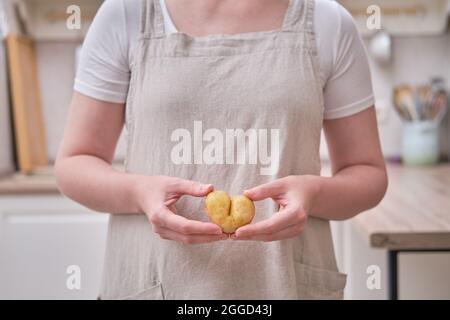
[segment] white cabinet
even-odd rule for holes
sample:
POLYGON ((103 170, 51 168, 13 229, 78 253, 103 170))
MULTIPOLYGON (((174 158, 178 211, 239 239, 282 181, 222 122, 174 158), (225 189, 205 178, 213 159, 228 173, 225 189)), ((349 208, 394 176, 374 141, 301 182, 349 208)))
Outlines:
POLYGON ((108 217, 107 215, 92 212, 59 195, 55 194, 34 196, 30 195, 12 196, 0 196, 0 299, 96 299, 101 281, 108 217), (80 285, 78 290, 76 285, 78 280, 80 285), (76 266, 72 270, 69 266, 76 266))
MULTIPOLYGON (((382 300, 388 298, 388 274, 387 253, 385 249, 374 248, 369 245, 367 237, 358 230, 353 222, 349 220, 344 222, 333 222, 332 227, 338 265, 340 270, 348 275, 345 295, 345 299, 382 300), (369 276, 374 274, 369 267, 374 267, 380 270, 380 288, 370 287, 366 284, 369 276)), ((400 253, 399 258, 398 272, 399 276, 399 299, 450 299, 450 254, 446 252, 434 252, 422 253, 412 252, 410 253, 400 253)))

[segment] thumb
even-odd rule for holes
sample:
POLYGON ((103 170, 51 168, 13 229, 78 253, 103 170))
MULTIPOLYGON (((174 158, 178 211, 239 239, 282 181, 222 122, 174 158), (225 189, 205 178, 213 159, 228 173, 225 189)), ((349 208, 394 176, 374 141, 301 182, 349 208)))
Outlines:
POLYGON ((180 179, 177 183, 174 189, 175 192, 181 195, 189 195, 197 197, 201 197, 205 196, 209 193, 214 189, 212 184, 205 184, 195 181, 180 179))
POLYGON ((279 180, 275 180, 275 181, 270 182, 248 189, 244 191, 244 195, 248 197, 250 199, 254 201, 258 201, 263 200, 269 198, 273 198, 278 196, 283 193, 283 188, 282 184, 279 180))

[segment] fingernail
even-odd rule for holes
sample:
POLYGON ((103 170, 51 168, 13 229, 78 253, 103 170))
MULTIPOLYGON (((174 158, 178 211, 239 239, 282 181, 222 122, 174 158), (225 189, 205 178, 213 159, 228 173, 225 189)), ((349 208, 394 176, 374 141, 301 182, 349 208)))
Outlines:
POLYGON ((246 234, 241 231, 238 231, 235 233, 236 237, 241 237, 246 234))

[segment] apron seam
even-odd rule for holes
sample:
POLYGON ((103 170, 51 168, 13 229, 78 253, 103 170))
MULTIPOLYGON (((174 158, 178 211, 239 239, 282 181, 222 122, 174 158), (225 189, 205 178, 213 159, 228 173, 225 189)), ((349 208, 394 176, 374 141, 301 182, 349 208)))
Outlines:
POLYGON ((313 54, 311 53, 311 48, 300 48, 282 47, 278 47, 280 48, 269 49, 258 51, 251 52, 247 53, 241 53, 225 55, 206 55, 208 54, 202 55, 163 55, 165 56, 159 55, 153 55, 149 54, 150 59, 151 58, 176 58, 174 59, 181 58, 195 58, 216 57, 220 58, 223 57, 228 57, 247 56, 259 54, 267 52, 283 51, 289 49, 293 49, 300 52, 304 53, 304 52, 313 54))

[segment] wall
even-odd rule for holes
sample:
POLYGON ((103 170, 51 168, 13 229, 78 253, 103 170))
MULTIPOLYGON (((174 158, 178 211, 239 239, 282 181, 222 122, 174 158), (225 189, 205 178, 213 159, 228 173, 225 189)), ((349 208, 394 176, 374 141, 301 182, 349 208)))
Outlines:
MULTIPOLYGON (((426 83, 433 77, 439 76, 447 80, 447 85, 450 89, 450 33, 441 35, 422 37, 398 37, 392 39, 392 61, 388 64, 380 64, 372 58, 369 52, 369 60, 371 68, 373 87, 376 99, 376 104, 377 108, 382 108, 383 117, 379 123, 379 128, 383 151, 386 157, 393 158, 400 156, 401 144, 401 122, 392 104, 392 93, 393 87, 401 83, 422 84, 426 83)), ((448 151, 450 148, 449 136, 448 132, 449 122, 447 117, 441 136, 441 143, 444 151, 448 151)), ((321 153, 323 158, 328 158, 325 143, 326 142, 322 141, 321 153)), ((365 39, 366 47, 369 41, 365 39)))
POLYGON ((12 141, 12 137, 10 124, 9 101, 7 92, 6 88, 7 84, 5 69, 6 66, 5 59, 3 41, 2 43, 0 39, 0 116, 1 114, 0 121, 0 175, 7 174, 13 170, 13 162, 12 141))
MULTIPOLYGON (((401 123, 392 106, 392 88, 397 85, 403 83, 422 84, 427 82, 430 78, 438 76, 446 79, 448 86, 450 81, 449 73, 450 71, 450 49, 449 51, 450 37, 449 33, 444 35, 425 37, 415 37, 393 38, 393 58, 390 65, 384 66, 378 64, 371 59, 371 67, 373 74, 373 84, 376 97, 378 101, 386 101, 389 105, 386 119, 380 125, 380 133, 382 142, 383 150, 386 156, 390 157, 399 155, 399 151, 401 147, 401 123)), ((447 151, 447 134, 446 140, 442 141, 447 151)))
MULTIPOLYGON (((72 91, 75 74, 75 52, 80 43, 74 42, 37 42, 36 46, 39 74, 39 79, 41 90, 44 119, 46 126, 46 138, 48 146, 49 159, 53 161, 56 156, 58 147, 61 141, 72 96, 72 91)), ((124 157, 125 146, 123 136, 116 151, 116 160, 121 161, 124 157)))
MULTIPOLYGON (((6 55, 2 32, 2 26, 5 26, 0 22, 0 176, 9 173, 14 170, 13 161, 12 138, 10 123, 9 100, 7 82, 6 65, 6 55)), ((0 20, 2 20, 1 16, 0 20)))
POLYGON ((41 90, 42 106, 44 117, 46 132, 46 139, 48 146, 48 152, 51 159, 54 159, 62 136, 69 106, 72 94, 72 88, 74 76, 75 50, 78 45, 76 42, 59 43, 47 42, 38 42, 36 45, 39 73, 39 79, 41 90))

